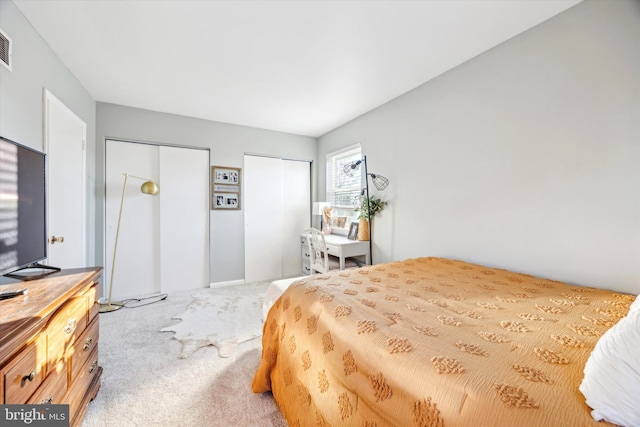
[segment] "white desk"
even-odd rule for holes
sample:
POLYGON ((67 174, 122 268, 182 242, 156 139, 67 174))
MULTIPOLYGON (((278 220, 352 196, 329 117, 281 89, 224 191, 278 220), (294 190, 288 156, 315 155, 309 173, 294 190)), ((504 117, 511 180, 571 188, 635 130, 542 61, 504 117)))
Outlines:
MULTIPOLYGON (((324 236, 327 247, 328 253, 339 258, 340 269, 344 271, 345 265, 345 258, 349 257, 364 256, 367 266, 370 262, 369 243, 368 241, 349 240, 346 236, 331 234, 324 236)), ((305 234, 301 234, 302 273, 306 275, 310 274, 309 251, 305 234)))

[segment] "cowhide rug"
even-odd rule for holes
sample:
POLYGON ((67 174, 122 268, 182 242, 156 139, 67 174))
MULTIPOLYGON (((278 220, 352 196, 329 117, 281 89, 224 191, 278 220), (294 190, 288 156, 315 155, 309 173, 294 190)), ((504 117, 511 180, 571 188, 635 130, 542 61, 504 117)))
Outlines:
POLYGON ((269 282, 256 283, 203 289, 192 294, 193 300, 187 307, 185 312, 172 318, 182 322, 161 329, 162 332, 175 332, 174 338, 183 343, 180 358, 186 358, 200 348, 209 345, 216 346, 220 357, 228 357, 232 355, 237 345, 241 343, 262 336, 262 301, 269 282))

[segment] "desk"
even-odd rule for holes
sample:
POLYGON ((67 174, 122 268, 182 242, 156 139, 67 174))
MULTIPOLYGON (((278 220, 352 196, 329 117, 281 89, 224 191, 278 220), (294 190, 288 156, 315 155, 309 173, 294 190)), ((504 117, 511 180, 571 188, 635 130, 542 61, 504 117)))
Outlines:
MULTIPOLYGON (((345 236, 333 234, 324 235, 329 254, 339 258, 340 270, 344 270, 345 264, 345 258, 349 257, 364 256, 367 266, 370 262, 369 241, 350 240, 345 236)), ((309 275, 311 271, 310 268, 309 251, 305 233, 300 236, 301 247, 302 267, 302 274, 309 275)))

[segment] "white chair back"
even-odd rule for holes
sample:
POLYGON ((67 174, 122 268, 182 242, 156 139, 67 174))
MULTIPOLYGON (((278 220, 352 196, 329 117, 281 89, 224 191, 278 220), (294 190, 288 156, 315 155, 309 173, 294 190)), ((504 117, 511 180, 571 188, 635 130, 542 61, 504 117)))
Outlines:
POLYGON ((321 231, 314 228, 307 228, 305 231, 310 254, 310 267, 312 275, 314 272, 323 273, 327 273, 329 270, 329 259, 326 242, 323 234, 321 231))

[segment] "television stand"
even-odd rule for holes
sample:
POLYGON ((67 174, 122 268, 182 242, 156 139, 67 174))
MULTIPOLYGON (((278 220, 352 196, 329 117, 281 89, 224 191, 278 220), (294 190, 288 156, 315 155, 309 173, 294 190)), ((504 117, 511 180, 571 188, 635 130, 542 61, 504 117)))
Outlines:
POLYGON ((17 269, 8 273, 3 276, 25 281, 33 280, 45 277, 56 272, 60 272, 61 268, 46 265, 36 262, 17 269), (35 274, 17 274, 18 272, 31 269, 46 270, 49 271, 42 272, 35 274))

